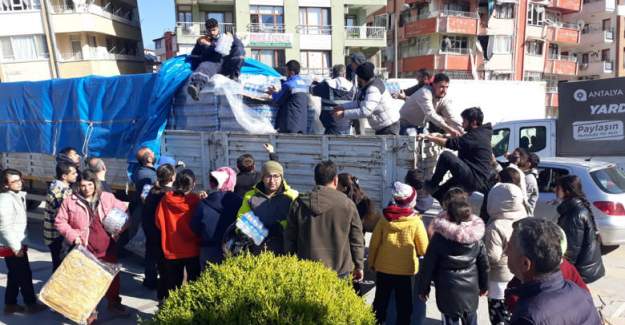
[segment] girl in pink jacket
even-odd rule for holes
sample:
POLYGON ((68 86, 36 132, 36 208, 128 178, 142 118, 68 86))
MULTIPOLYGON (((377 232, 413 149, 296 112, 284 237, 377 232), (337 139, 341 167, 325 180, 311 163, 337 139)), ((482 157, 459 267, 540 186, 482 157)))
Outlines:
MULTIPOLYGON (((95 173, 87 169, 81 173, 80 180, 76 183, 78 188, 74 190, 71 196, 63 201, 58 211, 55 221, 55 227, 65 239, 66 243, 72 246, 81 245, 85 247, 101 261, 112 263, 117 263, 116 247, 115 242, 116 238, 106 232, 101 221, 114 209, 127 210, 127 203, 117 200, 113 194, 101 191, 100 182, 95 173)), ((129 315, 127 308, 121 304, 119 275, 116 275, 106 294, 109 312, 116 316, 125 316, 129 315)), ((95 311, 88 321, 93 322, 97 317, 95 311)))

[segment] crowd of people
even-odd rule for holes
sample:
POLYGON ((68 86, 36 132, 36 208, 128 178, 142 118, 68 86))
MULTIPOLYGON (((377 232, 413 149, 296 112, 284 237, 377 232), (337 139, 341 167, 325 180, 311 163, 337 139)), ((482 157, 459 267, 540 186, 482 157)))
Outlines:
MULTIPOLYGON (((117 199, 106 179, 106 166, 100 158, 90 157, 82 163, 77 151, 70 147, 58 153, 55 180, 49 185, 42 236, 51 253, 52 270, 56 270, 69 250, 82 245, 101 261, 117 263, 119 250, 142 228, 145 234, 145 287, 155 291, 159 303, 186 281, 195 281, 208 263, 220 263, 229 256, 245 250, 255 255, 268 250, 278 255, 293 254, 302 259, 319 261, 342 277, 357 283, 364 279, 366 266, 375 272, 376 291, 372 308, 379 323, 411 324, 425 318, 425 305, 433 286, 444 324, 476 324, 479 296, 487 297, 491 324, 602 324, 586 285, 604 276, 597 226, 578 177, 572 175, 559 178, 554 191, 560 201, 557 223, 533 217, 538 196, 537 176, 538 156, 520 147, 507 155, 508 163, 497 163, 491 149, 492 126, 484 121, 483 111, 476 107, 465 109, 458 118, 452 115, 446 94, 450 79, 440 72, 432 78, 427 71, 418 71, 418 84, 393 96, 406 100, 401 110, 392 108, 393 97, 362 54, 354 53, 349 67, 356 77, 349 82, 345 65, 333 67, 333 77, 309 88, 299 76, 300 64, 293 60, 286 64, 288 78, 280 91, 268 90, 278 107, 277 131, 289 133, 305 133, 309 91, 322 98, 321 120, 328 134, 350 134, 352 126, 361 135, 365 118, 378 135, 422 134, 424 139, 447 149, 439 157, 431 179, 422 180, 417 169, 409 171, 403 181, 394 182, 392 200, 379 209, 360 187, 357 175, 338 174, 339 167, 333 161, 322 161, 313 169, 315 187, 303 194, 288 186, 286 172, 271 144, 264 145, 270 159, 259 167, 248 153, 238 158, 235 166, 223 166, 210 172, 208 188, 198 190, 195 172, 173 163, 159 162, 150 148, 141 148, 135 156, 139 166, 133 173, 134 194, 127 203, 117 199), (237 220, 253 214, 269 232, 258 246, 235 227, 237 220), (113 209, 125 210, 131 218, 122 233, 108 233, 102 222, 113 209), (431 205, 432 197, 441 203, 442 210, 426 227, 421 215, 431 205), (484 194, 481 208, 474 209, 469 198, 474 191, 484 194), (368 251, 363 235, 372 232, 368 251)), ((26 200, 20 171, 9 168, 2 171, 0 201, 0 254, 7 264, 8 274, 4 313, 10 314, 45 310, 36 300, 26 245, 26 200), (25 308, 16 299, 21 291, 25 308)), ((225 56, 211 56, 221 35, 216 22, 209 20, 206 27, 212 36, 198 41, 194 75, 189 93, 196 97, 205 83, 207 73, 225 73, 236 80, 240 66, 239 41, 235 38, 225 56)), ((118 317, 130 314, 120 299, 120 280, 118 275, 105 295, 109 311, 118 317)), ((89 321, 98 319, 95 311, 89 321)))

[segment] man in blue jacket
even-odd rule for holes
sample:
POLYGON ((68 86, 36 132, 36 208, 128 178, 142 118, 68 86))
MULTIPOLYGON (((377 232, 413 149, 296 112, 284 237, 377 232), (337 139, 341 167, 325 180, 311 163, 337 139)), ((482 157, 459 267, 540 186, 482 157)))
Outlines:
POLYGON ((212 18, 205 21, 206 31, 207 35, 201 36, 197 41, 189 57, 191 63, 191 67, 194 72, 191 77, 191 81, 187 89, 190 96, 195 100, 199 100, 199 93, 206 85, 212 76, 218 73, 230 78, 234 80, 238 80, 245 55, 244 45, 237 37, 229 33, 225 35, 220 32, 218 21, 212 18), (228 43, 221 44, 223 41, 228 43), (225 52, 223 48, 227 48, 225 52))
POLYGON ((274 105, 278 107, 278 111, 276 121, 276 128, 279 133, 306 133, 307 129, 307 114, 309 102, 309 88, 306 82, 299 76, 300 70, 300 63, 294 59, 286 63, 287 71, 287 80, 283 82, 281 90, 278 93, 273 86, 269 87, 267 93, 271 95, 274 105))

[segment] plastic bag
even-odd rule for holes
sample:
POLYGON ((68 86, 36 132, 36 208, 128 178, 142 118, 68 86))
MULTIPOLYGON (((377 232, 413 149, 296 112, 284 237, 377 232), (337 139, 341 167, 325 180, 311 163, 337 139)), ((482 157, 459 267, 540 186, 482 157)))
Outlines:
POLYGON ((232 35, 228 33, 222 33, 218 40, 215 47, 215 51, 224 56, 228 56, 230 53, 232 46, 234 40, 233 39, 232 35))
POLYGON ((73 321, 84 324, 105 294, 114 278, 121 269, 119 265, 100 261, 83 246, 78 246, 69 253, 58 268, 40 291, 39 298, 41 302, 73 321))
POLYGON ((118 235, 124 230, 127 223, 129 219, 128 214, 124 211, 118 208, 114 208, 102 219, 102 224, 104 228, 109 234, 114 235, 118 235))

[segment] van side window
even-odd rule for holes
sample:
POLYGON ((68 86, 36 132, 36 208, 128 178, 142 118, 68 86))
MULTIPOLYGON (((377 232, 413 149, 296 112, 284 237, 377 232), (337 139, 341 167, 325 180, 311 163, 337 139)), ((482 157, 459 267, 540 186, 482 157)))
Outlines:
POLYGON ((506 128, 500 129, 494 129, 491 139, 491 145, 494 156, 497 157, 504 155, 508 151, 510 134, 510 129, 506 128))
POLYGON ((526 149, 530 152, 538 152, 546 148, 547 137, 546 136, 546 126, 533 126, 531 127, 524 127, 520 129, 519 137, 520 136, 519 142, 520 146, 526 149))
POLYGON ((555 188, 556 180, 561 177, 570 174, 567 170, 564 169, 545 167, 542 168, 538 167, 539 174, 537 182, 538 182, 539 192, 544 193, 549 192, 553 192, 555 188))

